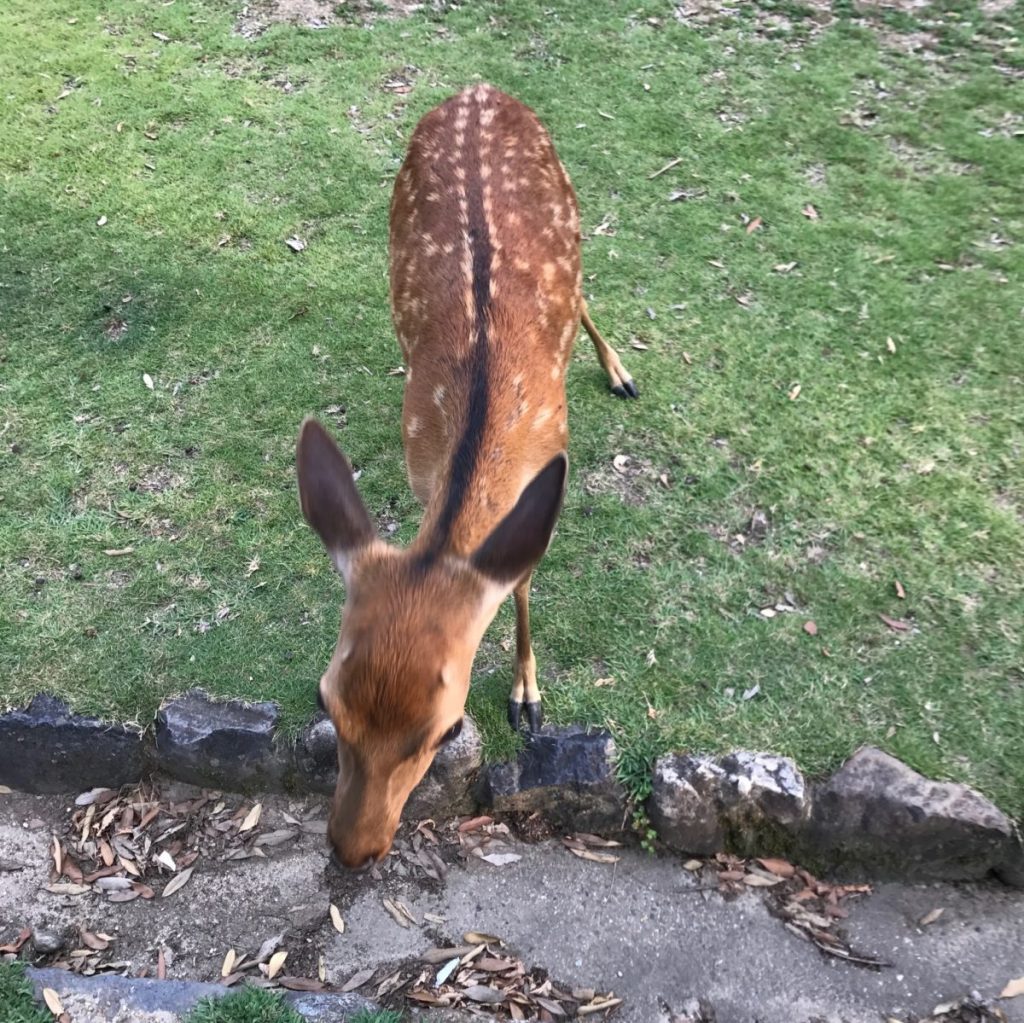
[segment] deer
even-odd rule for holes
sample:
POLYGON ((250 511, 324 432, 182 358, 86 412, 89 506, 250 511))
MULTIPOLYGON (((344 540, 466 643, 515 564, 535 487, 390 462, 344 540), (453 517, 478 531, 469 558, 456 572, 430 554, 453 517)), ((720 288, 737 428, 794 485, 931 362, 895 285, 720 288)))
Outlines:
POLYGON ((337 731, 338 779, 330 809, 328 835, 334 861, 344 868, 367 868, 389 853, 407 797, 429 768, 438 750, 460 734, 475 654, 502 601, 513 594, 516 614, 515 672, 507 710, 510 727, 534 733, 542 727, 541 697, 530 633, 529 598, 532 574, 550 544, 566 488, 568 432, 565 376, 573 342, 582 322, 616 396, 637 398, 637 386, 588 315, 582 292, 580 219, 574 190, 546 130, 532 109, 488 84, 477 84, 448 99, 418 121, 394 185, 389 220, 389 278, 393 322, 405 365, 402 430, 407 476, 423 514, 416 538, 404 549, 383 542, 357 490, 350 463, 321 424, 309 416, 302 423, 295 454, 301 509, 344 581, 345 596, 337 644, 318 686, 318 701, 337 731))

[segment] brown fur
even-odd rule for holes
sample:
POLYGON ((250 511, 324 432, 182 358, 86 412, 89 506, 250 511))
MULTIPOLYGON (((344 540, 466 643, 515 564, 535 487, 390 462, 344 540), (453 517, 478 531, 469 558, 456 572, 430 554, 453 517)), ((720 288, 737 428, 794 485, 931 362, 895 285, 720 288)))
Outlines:
POLYGON ((532 110, 489 86, 479 85, 459 94, 425 116, 416 129, 396 182, 391 210, 390 273, 394 322, 408 370, 402 421, 409 480, 425 511, 419 535, 407 551, 390 548, 375 537, 344 458, 318 424, 307 420, 299 439, 298 464, 303 510, 346 578, 346 599, 338 645, 320 684, 321 697, 338 733, 340 774, 329 826, 331 843, 342 862, 353 867, 387 854, 406 797, 428 768, 442 738, 462 716, 475 650, 501 602, 514 590, 517 610, 517 665, 513 699, 540 710, 528 621, 529 578, 548 543, 561 502, 568 440, 564 370, 582 317, 614 386, 633 383, 587 317, 581 294, 579 218, 574 193, 548 136, 532 110))

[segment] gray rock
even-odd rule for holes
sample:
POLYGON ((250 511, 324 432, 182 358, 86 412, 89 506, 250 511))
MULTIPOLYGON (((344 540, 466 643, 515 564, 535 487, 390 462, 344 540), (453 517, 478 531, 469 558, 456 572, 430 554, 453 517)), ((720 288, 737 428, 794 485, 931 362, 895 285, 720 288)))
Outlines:
POLYGON ((309 1023, 341 1023, 361 1013, 370 1014, 380 1011, 380 1006, 357 993, 313 993, 289 992, 284 995, 284 1000, 309 1023))
POLYGON ((95 718, 72 714, 61 700, 42 693, 33 699, 27 708, 0 715, 0 783, 29 793, 52 793, 74 791, 96 786, 117 787, 139 781, 145 773, 142 730, 130 725, 114 725, 95 718))
MULTIPOLYGON (((129 978, 107 974, 85 977, 63 970, 52 968, 29 968, 28 975, 40 998, 43 987, 53 988, 62 998, 71 995, 87 995, 93 1003, 96 1018, 130 1019, 141 1013, 166 1013, 184 1017, 202 998, 222 998, 232 991, 220 984, 184 981, 129 978)), ((372 1012, 379 1008, 376 1004, 355 993, 319 993, 283 992, 284 999, 310 1023, 339 1023, 360 1012, 372 1012)))
MULTIPOLYGON (((406 819, 441 818, 471 812, 475 806, 473 791, 476 778, 482 759, 482 744, 474 721, 467 714, 459 737, 439 750, 427 774, 409 797, 403 815, 406 819)), ((297 776, 296 785, 326 794, 334 793, 338 770, 336 736, 332 723, 326 716, 318 715, 297 740, 295 757, 297 776)))
POLYGON ((277 704, 270 702, 248 704, 232 700, 215 702, 203 690, 192 690, 183 696, 165 702, 157 712, 155 740, 155 764, 158 769, 176 778, 199 785, 245 791, 258 787, 275 789, 281 787, 291 758, 275 744, 275 731, 279 716, 277 704))
POLYGON ((478 790, 482 805, 498 812, 540 812, 551 825, 564 830, 621 831, 624 825, 626 792, 615 776, 615 743, 607 732, 591 732, 576 726, 565 728, 549 728, 530 737, 516 762, 488 765, 482 775, 478 790))
POLYGON ((429 770, 410 796, 403 812, 403 817, 408 820, 431 818, 438 820, 474 811, 475 807, 474 788, 482 760, 482 743, 473 719, 466 715, 463 720, 463 727, 459 736, 439 750, 429 770))
POLYGON ((31 940, 33 949, 40 954, 53 954, 64 948, 67 940, 58 932, 42 929, 33 929, 31 940))
POLYGON ((830 864, 864 870, 873 876, 929 880, 975 880, 997 871, 1010 883, 1024 884, 1020 841, 1011 821, 977 791, 962 784, 929 781, 895 758, 875 748, 865 747, 856 752, 816 793, 807 837, 810 850, 830 864))
POLYGON ((674 754, 660 758, 655 765, 648 814, 661 840, 673 850, 706 856, 725 849, 744 854, 765 854, 787 851, 802 828, 810 807, 804 780, 791 760, 774 754, 738 752, 720 758, 674 754))
POLYGON ((295 747, 295 775, 292 785, 301 790, 308 790, 328 795, 334 792, 338 769, 336 732, 327 715, 318 714, 297 739, 295 747))

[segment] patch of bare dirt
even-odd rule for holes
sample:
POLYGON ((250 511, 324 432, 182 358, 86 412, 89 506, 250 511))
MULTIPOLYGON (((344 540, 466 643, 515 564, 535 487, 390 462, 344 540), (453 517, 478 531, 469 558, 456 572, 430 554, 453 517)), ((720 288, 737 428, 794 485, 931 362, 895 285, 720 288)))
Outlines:
POLYGON ((974 165, 964 161, 951 160, 942 150, 924 149, 915 146, 906 139, 898 136, 887 137, 887 145, 891 153, 916 176, 928 176, 938 174, 961 176, 974 172, 974 165))
POLYGON ((151 467, 144 469, 140 475, 129 485, 128 489, 133 492, 154 493, 162 493, 180 486, 183 481, 182 476, 165 467, 151 467))
POLYGON ((446 5, 438 0, 428 4, 412 0, 254 0, 243 5, 237 18, 235 31, 248 39, 258 36, 275 24, 287 24, 315 30, 327 28, 334 24, 355 22, 365 24, 384 18, 391 19, 408 17, 426 6, 441 10, 446 5))
POLYGON ((665 471, 657 469, 649 459, 625 454, 615 455, 611 463, 594 468, 585 474, 582 481, 584 491, 593 496, 615 494, 623 504, 634 507, 644 506, 649 501, 651 493, 657 488, 671 489, 671 479, 665 471))

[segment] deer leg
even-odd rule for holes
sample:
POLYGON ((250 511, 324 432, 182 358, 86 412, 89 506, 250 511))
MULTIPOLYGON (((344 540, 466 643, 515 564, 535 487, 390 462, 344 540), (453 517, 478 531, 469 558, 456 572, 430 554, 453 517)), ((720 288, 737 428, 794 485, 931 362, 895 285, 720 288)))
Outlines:
POLYGON ((602 337, 591 319, 585 301, 582 305, 581 321, 593 343, 599 360, 609 379, 612 392, 622 398, 637 398, 639 393, 635 383, 624 367, 617 353, 602 337))
POLYGON ((516 612, 516 663, 514 680, 508 707, 508 719, 513 730, 519 731, 521 712, 525 707, 528 731, 532 733, 540 730, 543 718, 540 693, 536 681, 536 663, 530 640, 529 613, 529 590, 532 571, 516 586, 514 593, 516 612))

